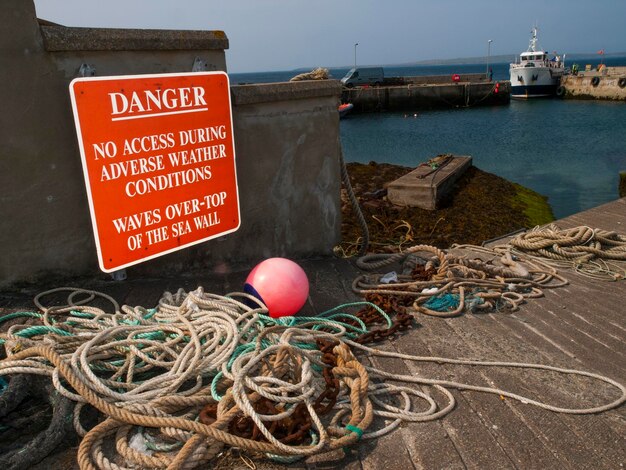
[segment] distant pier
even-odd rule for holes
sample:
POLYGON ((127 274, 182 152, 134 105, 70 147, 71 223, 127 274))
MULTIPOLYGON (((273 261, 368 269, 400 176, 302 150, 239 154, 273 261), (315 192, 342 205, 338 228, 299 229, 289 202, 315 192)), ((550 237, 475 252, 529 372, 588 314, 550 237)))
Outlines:
POLYGON ((367 87, 343 88, 341 102, 354 104, 353 113, 359 113, 393 111, 409 111, 427 109, 501 105, 510 103, 510 83, 506 81, 488 81, 484 74, 465 74, 459 75, 404 77, 387 78, 382 86, 375 87, 371 86, 367 87))

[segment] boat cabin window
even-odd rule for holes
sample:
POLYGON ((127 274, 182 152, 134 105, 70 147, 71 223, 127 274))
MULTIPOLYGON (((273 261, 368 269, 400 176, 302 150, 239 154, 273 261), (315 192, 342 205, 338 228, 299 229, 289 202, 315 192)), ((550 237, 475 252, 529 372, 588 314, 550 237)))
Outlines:
POLYGON ((545 54, 537 54, 539 55, 535 55, 521 56, 521 61, 541 60, 545 60, 546 56, 545 54))

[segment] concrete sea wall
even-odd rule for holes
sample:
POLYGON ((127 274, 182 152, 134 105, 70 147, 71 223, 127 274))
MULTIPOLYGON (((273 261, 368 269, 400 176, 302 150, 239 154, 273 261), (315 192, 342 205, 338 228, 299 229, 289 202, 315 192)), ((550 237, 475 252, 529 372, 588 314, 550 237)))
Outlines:
MULTIPOLYGON (((32 0, 5 0, 0 6, 0 41, 4 62, 0 70, 1 95, 0 122, 0 208, 3 220, 0 230, 0 288, 8 288, 16 283, 52 277, 100 275, 68 88, 70 81, 82 73, 99 76, 215 70, 226 71, 227 36, 221 31, 175 31, 69 28, 38 21, 32 0)), ((341 87, 337 81, 231 86, 231 95, 242 227, 237 232, 128 268, 128 276, 173 275, 199 269, 227 271, 234 264, 251 265, 268 256, 302 257, 329 254, 340 237, 340 187, 338 106, 341 87)))
POLYGON ((344 88, 341 95, 342 102, 354 104, 353 112, 409 111, 415 110, 439 108, 481 106, 506 104, 510 102, 510 82, 500 82, 496 92, 496 83, 486 82, 466 82, 435 84, 412 84, 401 86, 369 87, 344 88))
POLYGON ((582 72, 576 75, 568 75, 562 78, 561 83, 565 98, 574 99, 596 99, 626 101, 626 67, 611 67, 596 71, 582 72))
MULTIPOLYGON (((417 76, 403 77, 406 84, 421 85, 444 84, 450 84, 452 81, 452 75, 431 75, 429 76, 417 76)), ((473 73, 471 74, 458 74, 459 83, 472 82, 472 83, 485 82, 489 82, 488 77, 483 73, 473 73)))

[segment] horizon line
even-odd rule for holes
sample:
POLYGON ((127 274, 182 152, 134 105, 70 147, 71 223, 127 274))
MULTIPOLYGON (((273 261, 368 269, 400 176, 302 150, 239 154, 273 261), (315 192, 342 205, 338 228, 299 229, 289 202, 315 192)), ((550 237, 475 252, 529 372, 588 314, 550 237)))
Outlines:
MULTIPOLYGON (((360 64, 359 67, 396 67, 420 65, 464 65, 470 60, 478 60, 474 64, 485 64, 488 56, 470 56, 468 57, 459 57, 447 59, 425 59, 414 61, 384 64, 360 64), (465 64, 453 62, 462 60, 465 64)), ((355 66, 351 64, 352 65, 320 66, 312 67, 302 66, 294 68, 250 71, 226 72, 230 74, 250 74, 280 72, 296 72, 306 70, 313 70, 317 68, 338 69, 350 69, 355 66)), ((565 57, 575 56, 583 58, 596 56, 597 52, 574 52, 572 53, 565 53, 565 57)), ((519 52, 515 53, 509 53, 494 55, 490 55, 491 59, 500 59, 513 56, 515 57, 519 56, 519 52)), ((626 57, 626 51, 606 53, 602 57, 626 57)))

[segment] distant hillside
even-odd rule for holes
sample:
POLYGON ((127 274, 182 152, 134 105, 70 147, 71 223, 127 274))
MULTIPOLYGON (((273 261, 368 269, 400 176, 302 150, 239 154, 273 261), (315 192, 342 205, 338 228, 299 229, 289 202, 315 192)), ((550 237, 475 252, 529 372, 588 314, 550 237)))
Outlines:
MULTIPOLYGON (((470 57, 447 59, 432 59, 417 61, 392 64, 387 64, 388 66, 407 67, 421 65, 456 65, 487 63, 486 55, 481 57, 470 57)), ((518 54, 508 54, 504 55, 494 55, 490 56, 489 61, 492 63, 505 62, 509 62, 518 54)))
MULTIPOLYGON (((473 57, 446 59, 433 59, 418 61, 393 64, 386 64, 386 66, 396 66, 400 67, 422 65, 456 65, 487 63, 487 56, 481 56, 479 57, 473 57)), ((596 53, 569 53, 565 55, 567 61, 584 59, 593 60, 600 60, 600 56, 596 53)), ((488 59, 492 63, 503 63, 512 61, 515 57, 519 56, 519 52, 508 54, 493 55, 488 59)), ((626 52, 619 52, 617 53, 610 53, 604 54, 604 58, 613 57, 626 57, 626 52)))
MULTIPOLYGON (((479 57, 470 57, 447 59, 432 59, 417 61, 388 64, 359 64, 363 67, 372 66, 397 67, 406 67, 426 65, 454 65, 477 64, 482 64, 487 62, 487 56, 481 56, 479 57)), ((589 53, 567 53, 565 58, 568 63, 572 61, 581 61, 585 60, 590 62, 599 61, 601 57, 596 53, 591 52, 589 53)), ((508 63, 513 61, 519 56, 519 52, 516 53, 493 55, 489 58, 490 63, 508 63)), ((617 52, 615 53, 605 53, 603 58, 626 57, 626 52, 617 52)), ((301 67, 290 71, 298 73, 309 71, 317 67, 301 67)), ((326 68, 333 69, 350 69, 354 65, 346 65, 342 66, 331 66, 326 68)))

